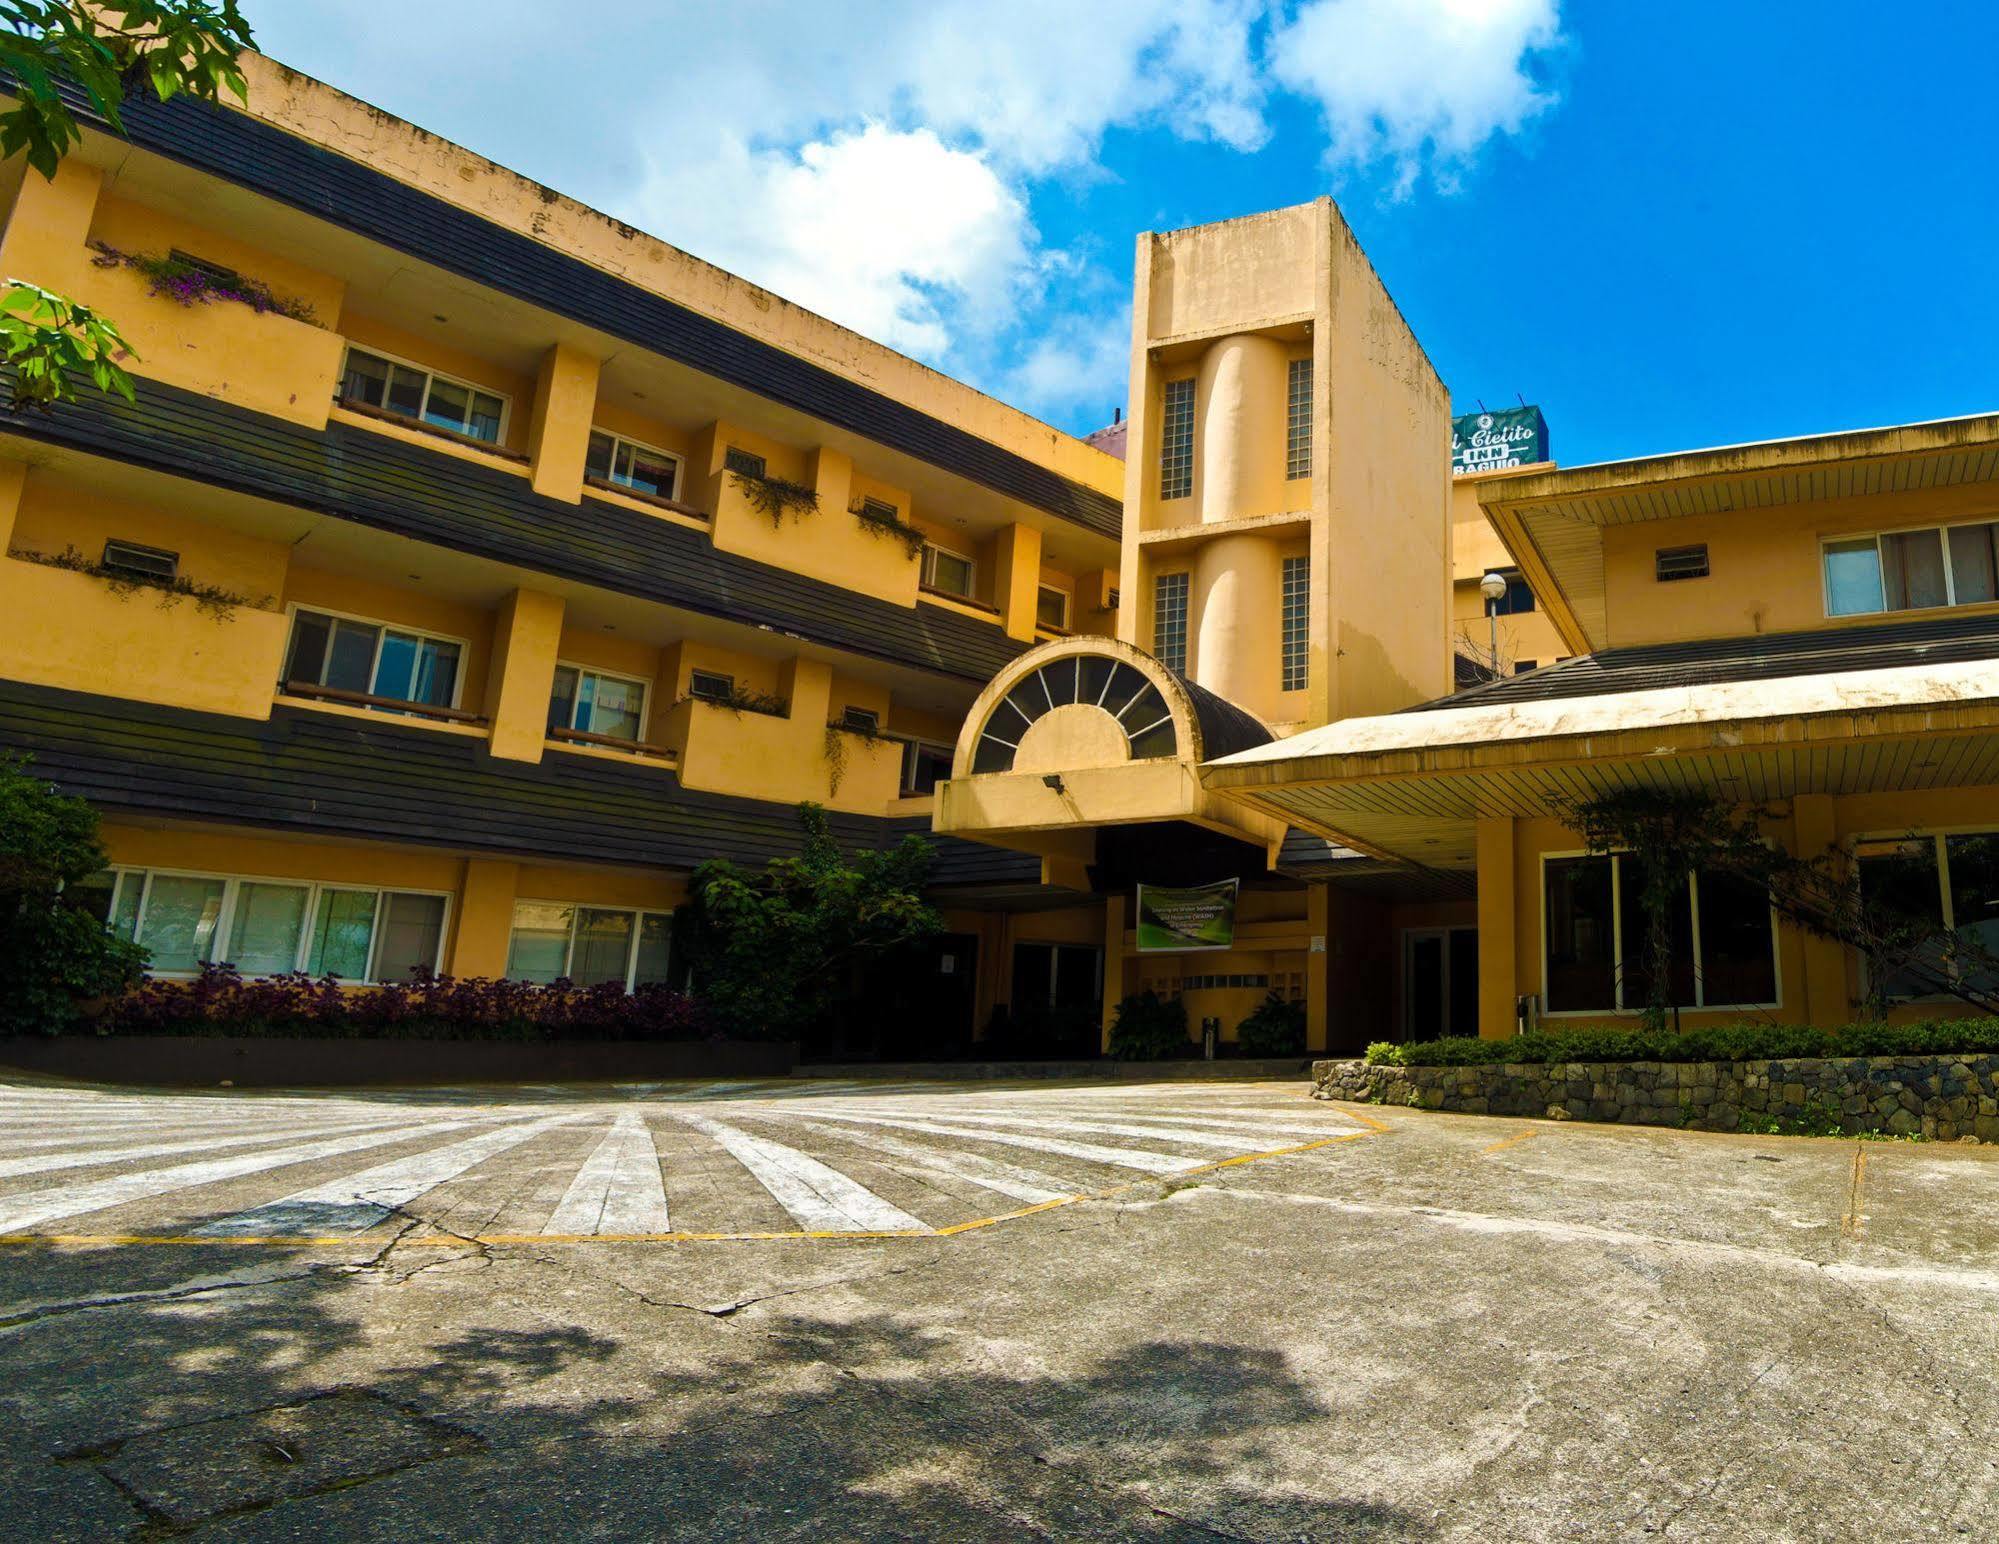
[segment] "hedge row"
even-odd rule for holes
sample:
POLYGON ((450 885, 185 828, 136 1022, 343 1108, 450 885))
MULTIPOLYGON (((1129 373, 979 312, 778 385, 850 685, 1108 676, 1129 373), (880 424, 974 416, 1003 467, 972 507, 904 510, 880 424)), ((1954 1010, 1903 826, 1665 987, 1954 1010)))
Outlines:
POLYGON ((1533 1031, 1505 1039, 1456 1037, 1406 1044, 1376 1042, 1368 1047, 1365 1060, 1376 1065, 1429 1066, 1598 1062, 1669 1062, 1783 1060, 1817 1057, 1917 1056, 1999 1052, 1999 1018, 1970 1018, 1902 1024, 1864 1023, 1831 1029, 1750 1023, 1655 1033, 1640 1030, 1584 1029, 1562 1032, 1533 1031))

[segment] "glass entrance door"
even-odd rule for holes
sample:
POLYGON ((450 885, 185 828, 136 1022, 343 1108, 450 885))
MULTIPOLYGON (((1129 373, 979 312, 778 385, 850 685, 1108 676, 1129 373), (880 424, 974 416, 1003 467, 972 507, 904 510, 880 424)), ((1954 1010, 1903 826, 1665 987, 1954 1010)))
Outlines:
POLYGON ((1403 933, 1403 1031, 1406 1039, 1421 1040, 1450 1035, 1477 1035, 1478 1006, 1477 932, 1473 927, 1406 929, 1403 933))

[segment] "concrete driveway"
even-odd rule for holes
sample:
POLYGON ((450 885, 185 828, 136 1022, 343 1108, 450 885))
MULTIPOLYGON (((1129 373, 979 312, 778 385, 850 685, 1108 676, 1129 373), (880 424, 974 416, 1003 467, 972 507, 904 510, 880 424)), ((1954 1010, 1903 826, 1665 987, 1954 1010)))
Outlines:
POLYGON ((1999 1532, 1999 1154, 1989 1149, 1716 1136, 1447 1116, 1313 1103, 1301 1085, 1012 1086, 779 1084, 271 1096, 0 1087, 0 1466, 9 1535, 27 1538, 936 1538, 1347 1539, 1992 1537, 1999 1532))

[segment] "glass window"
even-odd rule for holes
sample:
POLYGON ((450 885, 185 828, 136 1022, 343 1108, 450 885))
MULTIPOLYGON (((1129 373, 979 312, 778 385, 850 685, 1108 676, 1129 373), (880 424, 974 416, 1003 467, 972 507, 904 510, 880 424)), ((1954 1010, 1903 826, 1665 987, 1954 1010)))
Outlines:
POLYGON ((1887 608, 1893 610, 1939 607, 1948 604, 1941 535, 1937 529, 1887 534, 1880 538, 1882 571, 1887 608))
POLYGON ((1490 571, 1499 575, 1506 582, 1506 593, 1496 601, 1484 602, 1492 614, 1501 616, 1532 613, 1536 608, 1536 601, 1531 587, 1517 569, 1498 569, 1490 571))
POLYGON ((1189 576, 1185 573, 1156 575, 1153 628, 1155 657, 1170 669, 1184 673, 1187 667, 1187 615, 1189 576))
POLYGON ((1545 862, 1547 973, 1544 995, 1549 1012, 1615 1009, 1616 989, 1612 862, 1608 857, 1551 858, 1545 862))
POLYGON ((118 877, 115 871, 107 869, 65 885, 63 893, 66 901, 107 926, 111 924, 113 903, 118 877))
POLYGON ((1700 1000, 1707 1006, 1766 1004, 1778 1001, 1770 893, 1731 875, 1702 873, 1698 878, 1700 973, 1700 1000))
POLYGON ((1302 690, 1308 683, 1310 569, 1308 555, 1285 556, 1282 566, 1281 631, 1281 690, 1302 690))
POLYGON ((1191 378, 1167 382, 1164 387, 1160 453, 1160 498, 1170 499, 1188 496, 1192 491, 1195 381, 1191 378))
POLYGON ((357 348, 349 348, 340 397, 491 443, 498 441, 504 412, 504 399, 461 382, 450 380, 357 348))
POLYGON ((760 479, 766 477, 766 462, 763 456, 733 447, 727 447, 725 454, 725 470, 743 476, 760 479))
POLYGON ((941 548, 926 545, 923 552, 923 583, 934 589, 964 598, 971 598, 976 567, 970 558, 941 548))
POLYGON ((437 969, 443 933, 445 901, 441 896, 389 892, 376 951, 374 974, 377 981, 408 981, 415 972, 431 973, 437 969))
POLYGON ((568 968, 568 954, 575 913, 573 906, 557 903, 518 901, 515 908, 507 971, 508 978, 547 984, 565 976, 568 968))
POLYGON ((663 913, 644 913, 640 919, 636 956, 632 976, 633 988, 667 982, 669 978, 671 931, 672 917, 663 913))
POLYGON ((585 672, 583 680, 584 696, 579 696, 579 727, 589 732, 629 741, 637 741, 641 732, 645 686, 640 682, 585 672))
POLYGON ((368 980, 368 967, 378 903, 378 892, 371 890, 326 889, 321 892, 309 938, 305 968, 314 978, 330 974, 343 980, 358 981, 368 980))
POLYGON ((950 748, 913 742, 905 748, 902 789, 906 795, 921 796, 933 793, 937 783, 950 778, 953 754, 950 748))
POLYGON ((191 972, 213 957, 214 935, 221 913, 226 886, 224 879, 153 874, 148 885, 138 939, 150 952, 150 969, 161 972, 191 972))
POLYGON ((1873 537, 1827 543, 1825 550, 1825 568, 1828 613, 1834 616, 1866 614, 1881 611, 1885 603, 1879 551, 1873 537))
POLYGON ((437 707, 455 705, 462 650, 455 642, 301 609, 295 615, 285 680, 437 707))
POLYGON ((558 666, 554 673, 547 722, 549 730, 574 728, 576 697, 580 673, 575 667, 558 666))
MULTIPOLYGON (((1640 1009, 1649 1001, 1651 990, 1649 924, 1641 898, 1643 869, 1639 863, 1621 857, 1615 861, 1620 904, 1621 944, 1621 1006, 1627 1009, 1640 1009)), ((1694 950, 1692 936, 1692 890, 1684 875, 1676 885, 1674 899, 1668 915, 1670 1002, 1682 1007, 1696 1006, 1694 950)))
POLYGON ((129 871, 119 876, 110 921, 113 934, 129 941, 136 939, 138 918, 147 876, 140 871, 129 871))
MULTIPOLYGON (((1923 933, 1941 931, 1944 926, 1942 885, 1936 841, 1931 836, 1901 840, 1863 842, 1856 845, 1855 856, 1865 920, 1871 927, 1914 940, 1923 933)), ((1904 959, 1887 960, 1888 979, 1878 984, 1885 995, 1895 997, 1925 995, 1934 985, 1921 971, 1910 969, 1904 959)))
POLYGON ((1946 529, 1949 545, 1953 599, 1958 605, 1988 602, 1999 598, 1999 524, 1956 525, 1946 529))
POLYGON ((593 431, 589 439, 585 468, 586 476, 659 498, 671 499, 676 496, 680 460, 673 455, 656 451, 602 431, 593 431))
POLYGON ((1956 966, 1967 983, 1988 992, 1999 988, 1999 834, 1983 833, 1947 836, 1945 842, 1952 929, 1956 943, 1956 966))
POLYGON ((1308 357, 1290 361, 1288 369, 1287 456, 1286 479, 1297 479, 1309 476, 1312 469, 1312 360, 1308 357))
POLYGON ((569 973, 577 985, 590 986, 614 982, 621 986, 627 981, 635 919, 631 911, 583 908, 578 912, 569 973))
POLYGON ((1055 587, 1044 585, 1039 587, 1037 597, 1037 624, 1044 628, 1058 630, 1067 629, 1070 598, 1068 592, 1055 587))
POLYGON ((303 933, 310 890, 308 886, 245 881, 237 884, 226 960, 247 976, 266 976, 288 973, 297 967, 300 941, 303 933))

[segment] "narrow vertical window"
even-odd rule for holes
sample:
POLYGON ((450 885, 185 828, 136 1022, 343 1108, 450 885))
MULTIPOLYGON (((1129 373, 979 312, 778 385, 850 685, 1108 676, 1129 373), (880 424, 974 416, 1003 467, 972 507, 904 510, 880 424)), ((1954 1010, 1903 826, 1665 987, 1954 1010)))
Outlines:
POLYGON ((1308 683, 1310 561, 1308 555, 1286 556, 1282 563, 1281 636, 1281 691, 1303 690, 1308 683))
POLYGON ((1189 577, 1186 573, 1160 574, 1155 580, 1154 656, 1169 669, 1185 673, 1187 662, 1187 610, 1189 577))
POLYGON ((1312 470, 1312 360, 1308 357, 1293 360, 1289 363, 1286 479, 1308 478, 1312 470))
POLYGON ((1167 499, 1186 497, 1192 493, 1195 382, 1191 377, 1165 383, 1160 456, 1160 498, 1167 499))

